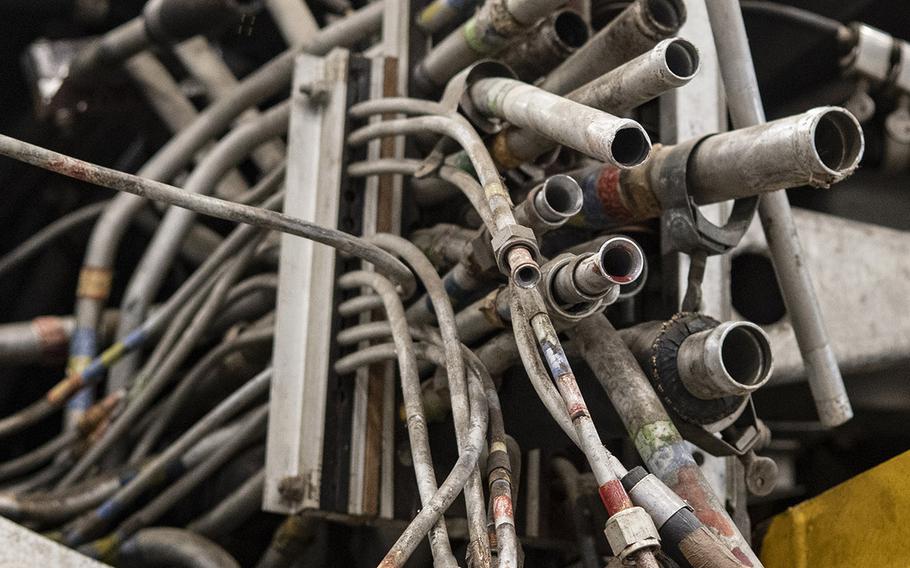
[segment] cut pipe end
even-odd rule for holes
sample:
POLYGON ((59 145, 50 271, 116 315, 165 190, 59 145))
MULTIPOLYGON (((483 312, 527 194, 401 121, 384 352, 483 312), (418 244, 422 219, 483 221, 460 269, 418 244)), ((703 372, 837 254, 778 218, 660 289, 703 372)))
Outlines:
POLYGON ((696 333, 688 337, 680 346, 677 363, 681 378, 686 387, 694 396, 706 400, 718 399, 728 396, 742 396, 750 394, 765 384, 770 379, 773 367, 769 338, 760 327, 750 322, 740 321, 723 323, 712 329, 696 333))
POLYGON ((836 182, 851 174, 859 164, 864 152, 864 138, 862 129, 857 119, 848 110, 838 107, 827 107, 819 110, 813 117, 811 126, 813 151, 820 167, 828 174, 830 183, 836 182))
POLYGON ((587 24, 581 15, 573 10, 562 10, 556 17, 553 23, 553 28, 556 33, 556 37, 563 46, 571 50, 578 49, 588 41, 589 37, 589 29, 587 24))
POLYGON ((648 22, 656 29, 666 34, 674 33, 680 29, 685 22, 687 17, 685 5, 682 0, 644 0, 641 4, 643 9, 643 13, 648 22))
POLYGON ((526 248, 517 245, 508 252, 508 259, 510 271, 510 278, 513 283, 520 288, 527 289, 535 287, 541 279, 541 271, 539 266, 530 253, 526 248))
POLYGON ((639 124, 631 120, 617 129, 609 145, 609 160, 614 164, 622 168, 630 168, 641 164, 648 158, 651 148, 650 138, 639 124))
POLYGON ((632 283, 640 277, 644 268, 645 261, 643 252, 636 242, 629 238, 621 236, 615 236, 607 239, 598 250, 597 254, 598 266, 601 275, 614 284, 625 285, 632 283))
POLYGON ((680 85, 687 83, 696 75, 700 67, 700 53, 694 44, 681 38, 671 38, 661 42, 654 48, 663 57, 664 70, 677 80, 680 85))
POLYGON ((543 183, 534 199, 535 205, 541 217, 550 222, 561 222, 570 218, 580 212, 583 205, 583 192, 577 181, 567 175, 559 174, 550 177, 543 183))

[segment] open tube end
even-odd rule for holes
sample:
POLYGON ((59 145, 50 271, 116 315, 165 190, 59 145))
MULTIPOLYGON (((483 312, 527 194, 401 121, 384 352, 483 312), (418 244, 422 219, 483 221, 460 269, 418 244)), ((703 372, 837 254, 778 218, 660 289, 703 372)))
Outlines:
POLYGON ((647 134, 641 126, 633 121, 628 121, 628 123, 617 129, 610 144, 610 158, 615 165, 624 168, 629 168, 639 165, 648 158, 651 148, 651 143, 647 134))
POLYGON ((535 197, 535 204, 541 217, 552 223, 564 221, 580 212, 583 205, 583 192, 577 181, 567 175, 559 174, 550 177, 545 181, 535 197))
POLYGON ((665 33, 673 33, 680 29, 685 22, 687 17, 685 5, 682 0, 644 0, 642 4, 645 16, 652 25, 665 33))
POLYGON ((812 143, 814 152, 819 164, 831 178, 831 182, 838 181, 851 174, 859 164, 864 152, 864 138, 862 129, 856 118, 848 110, 838 107, 828 107, 819 111, 812 124, 812 143))
POLYGON ((687 388, 694 396, 707 400, 722 398, 728 396, 746 396, 767 383, 772 374, 773 362, 769 338, 760 327, 749 321, 724 322, 713 329, 693 334, 682 343, 679 350, 678 365, 680 376, 687 388))
POLYGON ((589 29, 585 21, 580 14, 572 10, 562 10, 556 17, 554 23, 554 30, 559 41, 566 47, 573 50, 579 48, 589 40, 589 29))
POLYGON ((535 287, 541 279, 541 271, 539 266, 529 251, 525 247, 516 246, 508 252, 508 259, 510 270, 510 278, 513 283, 520 288, 527 289, 535 287))
POLYGON ((609 238, 602 244, 597 253, 598 267, 602 275, 614 284, 625 285, 632 283, 640 277, 644 268, 644 254, 640 247, 632 239, 621 236, 615 236, 609 238))
POLYGON ((672 38, 662 41, 658 46, 662 53, 665 70, 674 77, 682 84, 689 82, 697 73, 700 67, 700 55, 698 49, 690 42, 681 38, 672 38))

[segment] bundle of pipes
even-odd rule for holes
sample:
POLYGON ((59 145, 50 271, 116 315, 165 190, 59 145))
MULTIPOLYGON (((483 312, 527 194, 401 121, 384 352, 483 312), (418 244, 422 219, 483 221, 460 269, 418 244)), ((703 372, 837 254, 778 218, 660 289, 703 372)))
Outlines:
MULTIPOLYGON (((64 411, 60 433, 0 465, 0 514, 47 531, 67 547, 109 562, 240 566, 220 545, 256 515, 275 476, 263 462, 265 430, 281 424, 275 400, 287 396, 279 383, 283 362, 270 352, 291 307, 280 281, 288 259, 276 261, 277 232, 321 243, 338 251, 329 271, 334 289, 325 300, 338 317, 317 332, 333 338, 330 351, 320 355, 342 391, 346 375, 395 360, 382 382, 381 409, 370 407, 362 428, 382 427, 381 453, 389 485, 417 486, 414 496, 384 497, 388 516, 414 513, 382 557, 368 558, 384 568, 404 566, 426 539, 435 566, 458 567, 456 535, 466 533, 468 566, 516 568, 523 563, 519 497, 522 450, 507 433, 520 423, 503 410, 499 377, 514 366, 525 380, 511 387, 533 391, 550 416, 537 417, 541 426, 553 421, 588 467, 606 518, 602 547, 626 565, 654 568, 663 553, 681 567, 762 566, 719 495, 714 493, 683 434, 693 425, 715 435, 741 416, 774 368, 768 338, 760 327, 698 313, 677 313, 670 321, 635 321, 620 332, 606 308, 633 297, 655 302, 643 289, 652 244, 628 226, 658 217, 669 207, 671 193, 692 207, 761 195, 766 225, 784 215, 777 191, 796 186, 827 187, 849 176, 860 165, 864 134, 852 113, 838 107, 818 108, 766 123, 753 98, 737 93, 737 66, 753 69, 735 28, 717 32, 718 46, 729 46, 739 57, 721 60, 737 130, 654 147, 636 109, 673 89, 683 88, 698 75, 701 54, 690 41, 675 36, 687 17, 681 0, 635 0, 591 37, 586 17, 553 0, 488 0, 454 32, 440 40, 413 67, 416 89, 426 96, 446 88, 440 102, 397 95, 364 99, 365 72, 397 59, 376 56, 411 15, 391 0, 370 3, 318 30, 306 5, 267 4, 278 25, 291 38, 304 39, 236 82, 215 50, 179 50, 191 74, 208 75, 208 106, 197 114, 165 66, 148 66, 152 46, 219 32, 256 6, 234 0, 150 0, 141 14, 87 44, 70 62, 67 81, 82 90, 128 59, 133 78, 153 91, 152 74, 164 73, 156 106, 175 128, 175 109, 189 120, 133 176, 0 134, 0 155, 120 193, 109 202, 79 210, 0 260, 0 277, 25 262, 59 235, 93 222, 71 315, 0 326, 0 365, 69 360, 65 376, 40 399, 0 420, 0 438, 11 438, 64 411), (356 195, 362 179, 381 176, 383 192, 394 175, 413 178, 412 191, 437 194, 413 201, 435 211, 401 226, 356 234, 335 228, 347 211, 315 220, 281 212, 286 176, 288 193, 299 186, 302 159, 283 139, 299 136, 299 121, 319 122, 320 140, 307 142, 337 149, 335 192, 356 195), (581 356, 617 412, 645 467, 627 468, 603 443, 569 353, 581 356), (358 59, 335 78, 345 85, 340 124, 323 124, 330 88, 315 81, 287 93, 296 57, 299 69, 320 65, 334 47, 366 47, 381 32, 370 66, 358 59), (166 205, 153 235, 130 277, 113 272, 128 225, 151 200, 166 205), (185 530, 154 528, 187 516, 176 507, 222 471, 248 464, 228 493, 194 508, 185 530), (597 163, 568 173, 549 162, 545 174, 537 159, 560 147, 597 163), (187 242, 203 242, 189 273, 174 271, 177 286, 166 282, 187 242), (451 414, 455 454, 427 426, 451 414), (104 311, 115 280, 127 283, 120 310, 104 311), (390 150, 392 137, 409 137, 408 157, 390 150), (401 380, 401 419, 395 420, 393 379, 401 380), (197 214, 229 222, 199 229, 197 214), (468 203, 470 216, 440 202, 468 203), (455 515, 466 517, 466 530, 457 531, 455 515), (440 482, 440 463, 454 464, 440 482)), ((290 565, 316 537, 324 519, 291 513, 267 542, 259 543, 260 567, 290 565)), ((849 413, 836 381, 811 381, 825 422, 835 423, 849 413)), ((436 0, 416 20, 431 33, 455 25, 462 3, 436 0)), ((277 483, 281 495, 321 494, 322 470, 283 477, 277 483)), ((806 344, 807 363, 816 375, 832 364, 825 345, 806 344)), ((553 463, 566 484, 583 475, 562 457, 553 463)), ((713 20, 733 19, 728 0, 709 3, 713 20)), ((602 563, 596 543, 584 541, 585 562, 602 563)), ((769 241, 787 254, 780 228, 769 227, 769 241)), ((770 491, 769 474, 751 481, 755 493, 770 491)), ((322 392, 326 409, 345 407, 322 392)), ((747 448, 754 470, 767 465, 747 448)), ((803 297, 785 285, 789 305, 803 297)), ((574 510, 579 486, 566 490, 574 510)), ((268 456, 285 464, 298 456, 268 456)))

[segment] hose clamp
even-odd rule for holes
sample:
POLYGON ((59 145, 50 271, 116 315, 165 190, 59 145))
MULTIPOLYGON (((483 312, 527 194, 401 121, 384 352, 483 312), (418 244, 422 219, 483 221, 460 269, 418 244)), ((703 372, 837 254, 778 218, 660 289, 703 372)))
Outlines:
POLYGON ((758 205, 758 196, 735 199, 730 216, 724 225, 720 226, 708 220, 700 211, 688 191, 688 165, 691 154, 699 144, 711 135, 675 145, 663 158, 657 170, 658 179, 652 186, 663 211, 661 215, 662 253, 682 252, 690 255, 699 252, 714 255, 726 253, 738 244, 751 223, 758 205))

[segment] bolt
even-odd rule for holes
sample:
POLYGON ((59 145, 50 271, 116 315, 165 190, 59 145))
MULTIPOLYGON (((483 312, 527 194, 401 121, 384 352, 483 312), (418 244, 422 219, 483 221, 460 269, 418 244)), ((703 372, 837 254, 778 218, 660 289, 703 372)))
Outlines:
POLYGON ((278 491, 281 496, 288 501, 297 502, 301 501, 304 497, 305 487, 305 479, 301 476, 289 476, 280 480, 278 487, 278 491))
POLYGON ((309 103, 316 106, 323 106, 328 103, 329 93, 328 85, 321 81, 314 81, 316 82, 304 83, 299 86, 299 92, 308 97, 309 103))

